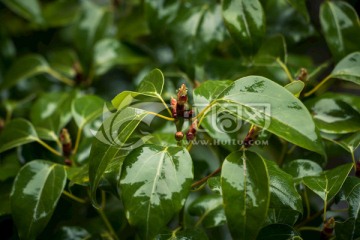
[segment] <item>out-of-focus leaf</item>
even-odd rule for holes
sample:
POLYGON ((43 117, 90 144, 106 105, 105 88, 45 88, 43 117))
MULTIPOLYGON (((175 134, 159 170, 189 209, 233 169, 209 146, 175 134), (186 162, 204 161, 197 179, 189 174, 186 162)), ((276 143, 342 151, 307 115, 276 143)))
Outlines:
POLYGON ((125 209, 127 218, 130 224, 141 230, 141 235, 143 239, 151 239, 159 233, 160 231, 182 207, 189 192, 191 183, 193 178, 193 169, 190 155, 183 147, 165 147, 153 145, 145 145, 136 149, 129 154, 124 161, 120 184, 125 209))
POLYGON ((283 167, 284 171, 293 176, 294 178, 295 183, 297 183, 301 182, 302 178, 308 176, 318 176, 322 171, 322 169, 320 165, 313 161, 304 159, 300 159, 296 160, 293 160, 288 163, 283 167))
POLYGON ((7 155, 4 157, 0 158, 0 181, 4 181, 10 178, 12 178, 16 176, 21 166, 17 156, 14 152, 14 154, 7 155))
POLYGON ((205 228, 209 228, 213 227, 220 226, 226 223, 226 220, 223 206, 222 197, 219 195, 206 195, 198 198, 193 202, 191 204, 189 207, 189 213, 196 216, 199 216, 199 219, 197 225, 202 224, 205 228))
POLYGON ((327 133, 347 133, 354 132, 360 130, 360 113, 353 108, 348 104, 342 100, 338 100, 324 96, 321 96, 306 102, 306 105, 311 112, 313 116, 316 125, 320 131, 327 133))
POLYGON ((359 19, 355 10, 351 5, 343 1, 327 1, 322 3, 320 10, 320 21, 321 25, 327 44, 330 49, 332 54, 336 61, 355 51, 359 51, 360 49, 357 39, 360 39, 360 30, 359 19))
POLYGON ((30 21, 32 21, 38 24, 39 24, 43 23, 43 19, 41 9, 38 0, 25 0, 27 1, 19 0, 2 0, 3 3, 7 5, 10 9, 22 17, 30 21))
POLYGON ((303 177, 303 183, 310 189, 323 199, 325 201, 332 199, 338 193, 345 181, 353 166, 353 164, 345 164, 340 166, 333 169, 322 172, 319 176, 311 176, 303 177))
POLYGON ((236 151, 227 156, 223 163, 221 177, 225 214, 231 234, 234 239, 255 239, 266 217, 270 199, 269 178, 265 162, 261 157, 254 153, 250 152, 236 151))
POLYGON ((63 226, 57 233, 55 239, 56 240, 82 240, 86 239, 90 237, 90 233, 85 229, 81 227, 73 226, 63 226))
POLYGON ((66 183, 66 172, 63 166, 46 161, 40 160, 35 160, 27 164, 21 169, 16 178, 13 187, 10 198, 11 202, 12 215, 21 239, 35 239, 39 234, 44 229, 51 217, 64 188, 66 183))
POLYGON ((177 231, 176 233, 166 234, 161 234, 157 235, 155 239, 158 240, 170 240, 168 239, 175 240, 208 240, 208 238, 205 232, 200 228, 193 228, 195 229, 189 228, 191 229, 186 229, 182 231, 177 231))
POLYGON ((38 141, 38 136, 35 129, 32 124, 28 121, 24 119, 15 119, 8 123, 4 129, 2 131, 0 135, 0 153, 12 148, 25 144, 36 141, 38 141))
POLYGON ((360 235, 360 231, 359 227, 355 225, 355 219, 353 218, 348 218, 346 221, 342 222, 336 222, 335 226, 335 230, 336 238, 339 239, 359 239, 360 235))
POLYGON ((56 27, 68 25, 76 20, 81 8, 81 1, 79 0, 58 0, 46 4, 43 8, 43 16, 45 20, 44 22, 45 22, 47 26, 56 27))
POLYGON ((70 78, 74 78, 74 77, 76 73, 76 64, 78 64, 78 58, 74 50, 65 48, 60 50, 55 50, 48 53, 47 58, 50 65, 53 69, 61 73, 70 78))
POLYGON ((265 18, 263 8, 258 0, 224 0, 222 3, 222 9, 224 21, 227 28, 230 34, 239 48, 243 54, 249 55, 253 55, 257 52, 261 45, 265 31, 265 18))
POLYGON ((97 118, 103 113, 103 109, 105 104, 104 100, 96 96, 92 95, 87 95, 76 99, 72 102, 71 111, 75 121, 79 128, 83 128, 84 126, 97 118))
POLYGON ((120 65, 130 65, 142 63, 146 62, 147 58, 138 54, 137 54, 128 47, 122 43, 115 39, 111 38, 107 38, 97 42, 94 48, 94 59, 96 71, 97 75, 102 75, 113 67, 120 65))
POLYGON ((222 191, 221 186, 220 177, 212 177, 207 180, 207 183, 209 187, 212 191, 217 193, 221 195, 222 195, 222 191))
POLYGON ((5 182, 0 182, 0 217, 4 215, 11 214, 10 199, 10 194, 12 186, 12 181, 7 181, 5 182))
POLYGON ((287 52, 286 43, 284 37, 281 35, 277 35, 265 40, 261 46, 257 54, 255 55, 254 60, 254 65, 264 65, 275 66, 279 66, 276 60, 278 59, 280 60, 285 64, 286 64, 287 58, 287 52))
POLYGON ((261 230, 257 238, 259 240, 271 240, 275 239, 280 240, 286 240, 295 239, 296 236, 300 238, 300 235, 295 229, 288 225, 284 224, 271 224, 261 229, 261 230))
POLYGON ((360 52, 355 52, 348 55, 339 62, 335 67, 330 76, 333 78, 338 78, 344 80, 350 81, 360 85, 360 52))
POLYGON ((310 20, 310 19, 307 9, 306 4, 306 0, 287 0, 297 11, 303 15, 307 22, 311 21, 310 20))

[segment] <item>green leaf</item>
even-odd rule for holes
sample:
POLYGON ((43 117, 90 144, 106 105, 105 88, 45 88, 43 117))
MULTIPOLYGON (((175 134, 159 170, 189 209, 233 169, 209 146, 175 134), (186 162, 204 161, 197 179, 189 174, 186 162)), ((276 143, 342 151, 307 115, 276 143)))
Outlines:
POLYGON ((46 4, 43 9, 43 15, 47 26, 56 27, 66 26, 67 25, 75 21, 77 16, 78 16, 81 9, 81 1, 79 0, 57 0, 46 4))
POLYGON ((322 169, 320 165, 313 161, 304 159, 296 159, 298 160, 293 160, 283 166, 284 171, 293 176, 295 183, 298 183, 302 181, 303 177, 310 176, 318 176, 322 171, 322 169))
POLYGON ((0 182, 0 217, 3 217, 1 216, 6 215, 11 214, 10 199, 10 194, 12 187, 12 181, 7 181, 5 182, 0 182))
POLYGON ((360 30, 359 19, 356 12, 353 7, 349 4, 345 2, 341 1, 326 1, 322 3, 320 10, 320 21, 324 36, 328 46, 332 54, 336 61, 355 51, 359 51, 360 49, 357 39, 360 39, 360 30))
POLYGON ((331 74, 332 79, 333 78, 338 78, 344 80, 350 81, 360 85, 360 52, 355 52, 348 55, 339 62, 335 67, 331 74))
POLYGON ((170 240, 168 239, 175 240, 208 240, 208 238, 205 232, 200 228, 193 228, 195 229, 189 228, 187 228, 181 231, 177 231, 170 234, 161 234, 157 235, 155 239, 158 240, 170 240))
POLYGON ((293 177, 282 170, 278 166, 275 162, 269 161, 265 161, 268 169, 268 173, 270 178, 270 207, 275 209, 279 208, 284 209, 289 208, 293 210, 297 211, 302 214, 303 213, 302 200, 295 187, 293 177))
POLYGON ((265 162, 261 157, 254 153, 250 152, 236 151, 227 156, 223 163, 221 177, 225 213, 229 228, 233 238, 236 239, 255 239, 266 217, 270 199, 269 178, 265 162))
POLYGON ((249 76, 237 80, 224 90, 212 104, 219 105, 228 111, 233 115, 241 119, 245 120, 279 136, 292 143, 307 149, 324 155, 324 149, 321 140, 311 116, 302 102, 281 86, 266 78, 258 76, 249 76))
POLYGON ((32 21, 40 25, 43 21, 41 10, 39 3, 37 0, 25 0, 27 1, 19 0, 2 0, 3 3, 13 11, 22 17, 30 21, 32 21))
POLYGON ((5 156, 0 158, 0 181, 4 181, 10 178, 12 178, 16 176, 21 166, 16 153, 12 153, 14 154, 5 155, 5 156))
POLYGON ((303 183, 310 189, 319 196, 325 201, 332 199, 338 193, 350 172, 354 164, 348 163, 350 164, 345 164, 340 166, 333 169, 322 172, 319 176, 308 176, 303 178, 303 183))
POLYGON ((222 195, 222 191, 221 186, 220 177, 218 176, 216 177, 212 177, 207 180, 207 183, 209 187, 212 191, 221 195, 222 195))
POLYGON ((98 97, 94 95, 85 95, 85 96, 75 99, 72 101, 71 110, 73 116, 76 123, 79 128, 83 128, 85 125, 91 122, 97 118, 103 113, 103 109, 105 104, 105 101, 99 97, 98 97))
POLYGON ((338 134, 354 132, 360 130, 360 113, 350 106, 350 105, 343 101, 324 96, 321 96, 306 102, 306 105, 312 113, 315 123, 319 130, 326 133, 336 133, 338 134))
POLYGON ((189 207, 189 213, 194 216, 198 216, 199 219, 196 225, 197 227, 201 224, 206 228, 210 228, 220 226, 225 224, 226 220, 223 206, 222 201, 222 197, 219 195, 205 195, 196 199, 189 207))
POLYGON ((360 132, 357 132, 348 137, 344 139, 339 142, 341 146, 342 146, 351 153, 354 153, 356 149, 360 146, 360 132))
POLYGON ((154 69, 144 77, 144 78, 140 83, 138 87, 138 92, 143 93, 153 93, 160 96, 162 92, 164 84, 164 77, 162 72, 158 69, 154 69))
POLYGON ((336 222, 335 227, 336 238, 339 239, 354 239, 358 240, 360 236, 360 231, 359 227, 355 225, 355 219, 353 218, 349 218, 344 222, 336 222))
POLYGON ((144 57, 139 55, 134 52, 128 47, 122 43, 115 39, 111 38, 107 38, 101 40, 97 42, 94 48, 94 59, 96 71, 96 75, 101 75, 105 73, 109 70, 117 65, 132 65, 146 62, 148 60, 144 57))
POLYGON ((56 233, 56 237, 55 240, 79 240, 90 239, 91 236, 89 232, 85 229, 81 227, 73 226, 64 226, 56 233))
POLYGON ((274 208, 270 207, 268 210, 268 213, 264 225, 275 224, 286 224, 291 226, 295 224, 297 222, 301 215, 302 214, 298 211, 293 210, 289 208, 282 209, 281 207, 279 208, 274 208))
POLYGON ((360 179, 355 177, 348 177, 345 182, 342 188, 342 192, 345 199, 348 203, 349 207, 348 209, 349 217, 354 219, 355 220, 353 229, 351 232, 353 237, 350 239, 355 239, 360 236, 360 179))
POLYGON ((25 165, 20 171, 15 180, 10 198, 11 202, 12 215, 21 239, 35 239, 40 234, 47 224, 50 219, 59 199, 66 184, 66 172, 63 166, 46 161, 40 160, 35 160, 25 165))
POLYGON ((183 206, 189 192, 193 177, 193 170, 191 158, 186 149, 179 147, 165 147, 153 145, 145 145, 131 152, 126 158, 124 162, 120 183, 126 215, 130 224, 137 227, 141 230, 143 239, 152 239, 171 219, 183 206))
POLYGON ((224 17, 225 24, 230 34, 239 48, 243 54, 250 55, 254 55, 257 51, 261 45, 265 31, 265 18, 263 8, 258 0, 224 0, 222 3, 223 19, 224 17))
POLYGON ((157 1, 149 0, 145 0, 145 5, 144 3, 145 9, 145 13, 147 20, 147 22, 152 32, 157 33, 163 33, 166 28, 166 26, 169 26, 176 16, 180 6, 181 6, 181 2, 180 2, 176 0, 161 0, 157 1))
POLYGON ((77 96, 75 91, 71 93, 62 92, 54 93, 48 93, 43 95, 33 104, 31 109, 30 116, 32 123, 38 128, 43 128, 49 130, 52 134, 57 136, 61 129, 70 121, 72 117, 71 112, 71 104, 72 100, 77 96))
POLYGON ((63 48, 61 49, 53 50, 47 54, 47 58, 49 63, 51 67, 52 68, 58 72, 72 79, 75 78, 77 65, 79 65, 79 62, 78 57, 76 53, 73 49, 69 48, 63 48))
POLYGON ((304 82, 300 80, 296 80, 284 86, 285 88, 293 94, 294 94, 295 97, 299 97, 301 93, 305 86, 304 82))
POLYGON ((94 138, 90 154, 89 169, 90 186, 93 204, 97 205, 96 196, 96 190, 100 181, 109 165, 113 161, 117 161, 122 162, 129 151, 142 145, 147 138, 143 138, 132 140, 131 137, 137 127, 144 119, 148 114, 149 112, 139 109, 128 107, 113 114, 105 120, 94 138))
POLYGON ((297 11, 303 15, 307 22, 310 22, 310 18, 307 10, 306 4, 306 0, 287 0, 297 11))
POLYGON ((14 85, 18 82, 27 78, 28 78, 44 73, 48 72, 49 66, 47 62, 43 57, 39 55, 32 54, 16 59, 15 61, 11 66, 9 70, 6 72, 4 80, 0 85, 0 89, 3 89, 8 88, 14 85))
POLYGON ((0 153, 12 148, 25 144, 36 141, 38 140, 38 136, 32 124, 28 121, 24 119, 15 119, 8 123, 4 129, 2 131, 0 135, 0 153))
POLYGON ((271 224, 261 229, 261 230, 257 238, 259 240, 271 240, 275 239, 280 240, 286 240, 295 239, 296 236, 300 237, 300 235, 295 229, 288 225, 284 224, 271 224))
POLYGON ((276 35, 266 40, 265 40, 261 46, 258 52, 254 58, 254 64, 255 66, 259 65, 261 66, 265 65, 274 66, 278 67, 277 59, 281 60, 285 65, 287 61, 287 52, 286 43, 284 37, 281 35, 276 35))

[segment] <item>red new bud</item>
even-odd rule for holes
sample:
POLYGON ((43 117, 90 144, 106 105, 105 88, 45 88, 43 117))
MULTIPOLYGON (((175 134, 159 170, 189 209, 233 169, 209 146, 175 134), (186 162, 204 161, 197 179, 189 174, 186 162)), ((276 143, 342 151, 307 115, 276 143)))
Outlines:
POLYGON ((64 164, 67 166, 71 167, 72 165, 72 161, 70 159, 66 158, 64 161, 64 164))
POLYGON ((175 138, 177 141, 181 141, 183 139, 184 135, 181 131, 178 131, 177 133, 176 131, 175 138))
POLYGON ((172 97, 171 98, 171 103, 170 101, 172 116, 173 114, 173 118, 176 118, 177 116, 177 100, 172 97))
POLYGON ((182 84, 180 88, 178 90, 177 95, 177 99, 178 105, 182 105, 181 106, 187 103, 188 100, 187 89, 185 85, 186 84, 182 84))
POLYGON ((195 137, 197 129, 197 124, 198 124, 197 120, 198 119, 194 120, 189 129, 186 135, 186 137, 188 141, 192 141, 195 137))
POLYGON ((63 154, 65 157, 69 157, 71 155, 72 149, 72 144, 70 136, 67 129, 65 128, 64 127, 61 131, 60 136, 60 141, 62 144, 62 148, 63 154))
POLYGON ((333 235, 333 231, 335 227, 335 221, 333 217, 331 217, 324 223, 323 228, 320 235, 320 239, 322 240, 326 240, 330 239, 333 235))

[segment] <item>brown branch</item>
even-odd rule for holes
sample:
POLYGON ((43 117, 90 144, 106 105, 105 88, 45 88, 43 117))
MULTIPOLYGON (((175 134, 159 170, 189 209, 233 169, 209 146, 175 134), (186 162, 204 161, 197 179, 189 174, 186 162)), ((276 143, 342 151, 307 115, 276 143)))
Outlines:
POLYGON ((193 188, 204 183, 205 182, 211 177, 221 172, 221 167, 220 167, 213 172, 207 176, 192 184, 191 187, 192 188, 193 188))

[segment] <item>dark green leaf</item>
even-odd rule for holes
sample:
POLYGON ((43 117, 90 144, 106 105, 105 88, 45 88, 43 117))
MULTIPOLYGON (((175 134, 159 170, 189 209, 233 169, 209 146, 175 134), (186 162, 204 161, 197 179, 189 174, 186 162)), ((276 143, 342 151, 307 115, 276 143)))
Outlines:
POLYGON ((194 228, 196 229, 189 228, 191 229, 186 229, 182 231, 178 231, 174 233, 168 234, 161 234, 157 235, 155 239, 158 240, 170 240, 168 239, 175 240, 208 240, 208 238, 205 232, 200 228, 194 228))
POLYGON ((201 224, 206 228, 217 227, 215 226, 220 226, 226 223, 226 220, 223 206, 222 197, 219 195, 207 195, 197 198, 189 207, 189 212, 191 215, 198 216, 199 219, 196 225, 197 227, 201 224))
POLYGON ((85 229, 80 227, 72 226, 64 226, 58 231, 60 232, 57 232, 55 240, 81 240, 90 239, 90 233, 85 229))
POLYGON ((129 107, 113 114, 105 120, 94 138, 90 154, 89 170, 90 184, 93 203, 96 204, 95 193, 100 181, 109 165, 113 161, 117 161, 122 162, 129 151, 142 145, 146 140, 146 138, 132 140, 131 136, 137 127, 144 119, 149 114, 146 111, 129 107))
POLYGON ((81 7, 81 1, 79 0, 59 0, 51 2, 45 5, 43 9, 43 14, 45 21, 46 25, 54 27, 63 26, 67 25, 73 22, 79 14, 81 7))
POLYGON ((276 208, 269 207, 268 212, 268 214, 264 225, 273 224, 286 224, 291 226, 295 224, 298 220, 301 215, 301 213, 297 211, 293 210, 289 208, 281 209, 283 208, 274 207, 276 208))
POLYGON ((265 161, 268 169, 268 173, 270 178, 270 207, 275 208, 279 208, 284 209, 289 208, 293 210, 297 211, 301 213, 303 212, 302 201, 301 197, 298 193, 295 187, 293 177, 285 172, 279 168, 275 162, 269 161, 265 161))
POLYGON ((169 24, 173 21, 176 16, 178 11, 181 4, 182 3, 176 0, 161 0, 157 1, 149 0, 145 0, 145 12, 148 24, 149 24, 150 29, 154 32, 159 33, 164 32, 164 27, 169 26, 169 24))
POLYGON ((302 178, 308 176, 318 176, 322 171, 322 169, 320 165, 313 161, 304 159, 299 159, 297 160, 293 160, 291 161, 283 167, 284 171, 288 173, 294 177, 295 184, 301 182, 302 178))
POLYGON ((259 65, 264 66, 262 65, 276 66, 278 67, 277 59, 281 60, 284 64, 287 62, 287 52, 286 43, 284 37, 281 35, 277 35, 275 36, 265 40, 261 46, 258 52, 254 58, 254 62, 255 66, 259 65))
POLYGON ((222 191, 221 186, 220 177, 216 176, 218 177, 212 177, 207 180, 207 183, 209 187, 212 191, 217 193, 221 195, 222 195, 222 191))
POLYGON ((310 189, 323 199, 325 201, 332 199, 339 191, 345 181, 353 166, 350 162, 349 164, 345 164, 340 166, 333 169, 322 172, 319 176, 311 176, 303 177, 303 183, 310 189))
POLYGON ((284 86, 285 88, 293 94, 295 95, 293 96, 299 97, 301 93, 305 86, 304 82, 300 80, 296 80, 284 86))
POLYGON ((7 181, 5 182, 0 182, 0 217, 4 215, 11 214, 10 201, 10 194, 12 186, 12 181, 7 181))
POLYGON ((263 159, 255 153, 249 152, 238 151, 232 153, 226 157, 222 167, 221 179, 225 212, 231 234, 234 239, 255 239, 266 217, 270 199, 269 178, 265 163, 263 159))
POLYGON ((47 62, 42 56, 33 54, 32 55, 28 55, 17 59, 6 73, 4 80, 0 85, 0 89, 3 89, 8 88, 14 85, 21 80, 35 76, 39 74, 45 73, 49 71, 49 66, 47 62))
POLYGON ((261 230, 257 238, 257 240, 275 240, 273 239, 280 240, 290 240, 295 238, 293 237, 299 236, 300 238, 300 235, 295 229, 288 225, 284 224, 272 224, 267 226, 262 229, 261 230))
POLYGON ((360 30, 359 19, 356 12, 351 5, 343 1, 327 1, 322 3, 320 10, 320 21, 321 25, 327 44, 330 49, 332 54, 336 61, 355 51, 359 51, 360 49, 357 39, 360 39, 360 30))
POLYGON ((263 10, 261 5, 258 0, 224 0, 222 3, 222 7, 225 24, 230 34, 241 51, 243 53, 247 55, 254 55, 257 51, 262 43, 263 37, 265 33, 265 18, 263 10))
POLYGON ((24 119, 15 119, 8 123, 0 135, 0 153, 12 148, 25 144, 36 141, 38 140, 38 136, 32 124, 28 121, 24 119))
POLYGON ((217 99, 212 102, 212 104, 219 105, 235 116, 256 125, 285 139, 290 142, 302 147, 319 153, 324 155, 324 151, 322 143, 314 123, 309 112, 300 100, 284 88, 270 80, 266 78, 258 76, 248 76, 240 79, 234 82, 219 95, 217 99))
POLYGON ((22 17, 30 21, 34 21, 34 22, 39 24, 43 22, 43 20, 40 6, 38 0, 25 0, 27 1, 19 0, 2 0, 2 2, 8 6, 11 10, 18 14, 22 17))
POLYGON ((109 70, 117 65, 132 65, 136 64, 143 63, 148 60, 144 57, 139 55, 134 52, 128 47, 117 40, 112 38, 108 38, 100 41, 96 43, 94 50, 94 59, 96 71, 97 75, 101 75, 105 73, 109 70))
POLYGON ((70 78, 74 78, 77 70, 75 69, 76 64, 79 64, 79 61, 75 51, 73 49, 63 48, 65 49, 58 50, 54 50, 48 53, 47 58, 49 63, 52 68, 60 73, 61 73, 70 78))
POLYGON ((20 171, 15 180, 12 192, 10 197, 11 203, 12 214, 21 239, 35 239, 42 231, 49 221, 66 184, 66 172, 63 166, 49 162, 40 160, 35 160, 25 165, 20 171))
POLYGON ((84 126, 97 118, 103 113, 103 109, 105 105, 105 101, 102 99, 96 96, 92 95, 87 95, 73 100, 72 104, 71 109, 72 114, 76 123, 79 128, 83 128, 84 126))
POLYGON ((360 231, 359 227, 355 225, 355 219, 353 218, 349 218, 344 222, 336 222, 335 226, 335 230, 336 238, 339 239, 354 239, 358 240, 360 236, 360 231))
POLYGON ((310 19, 307 9, 306 4, 306 0, 287 0, 295 9, 303 15, 307 22, 311 21, 310 20, 310 19))
POLYGON ((357 111, 344 101, 322 96, 306 102, 306 105, 311 112, 313 116, 315 122, 320 131, 327 133, 345 133, 354 132, 360 130, 360 113, 357 111))
POLYGON ((162 72, 158 69, 154 69, 144 77, 144 78, 140 83, 138 87, 138 92, 143 93, 152 93, 156 95, 160 96, 162 92, 164 84, 164 77, 162 72))
POLYGON ((4 181, 8 179, 8 178, 12 178, 16 176, 21 166, 19 161, 18 158, 17 154, 13 153, 15 154, 4 155, 6 156, 0 158, 0 181, 4 181))
POLYGON ((335 67, 331 74, 331 77, 349 81, 353 82, 357 84, 360 84, 360 52, 355 52, 348 55, 339 62, 335 67))
POLYGON ((188 195, 193 177, 193 170, 191 158, 189 154, 184 148, 178 147, 165 147, 153 145, 144 145, 130 153, 126 158, 123 165, 123 172, 121 176, 120 184, 127 218, 130 224, 137 227, 141 230, 143 239, 150 239, 160 232, 160 231, 183 206, 188 195))
POLYGON ((357 132, 346 138, 340 141, 340 145, 341 145, 350 152, 353 153, 354 153, 357 148, 359 147, 360 143, 360 132, 357 132))

